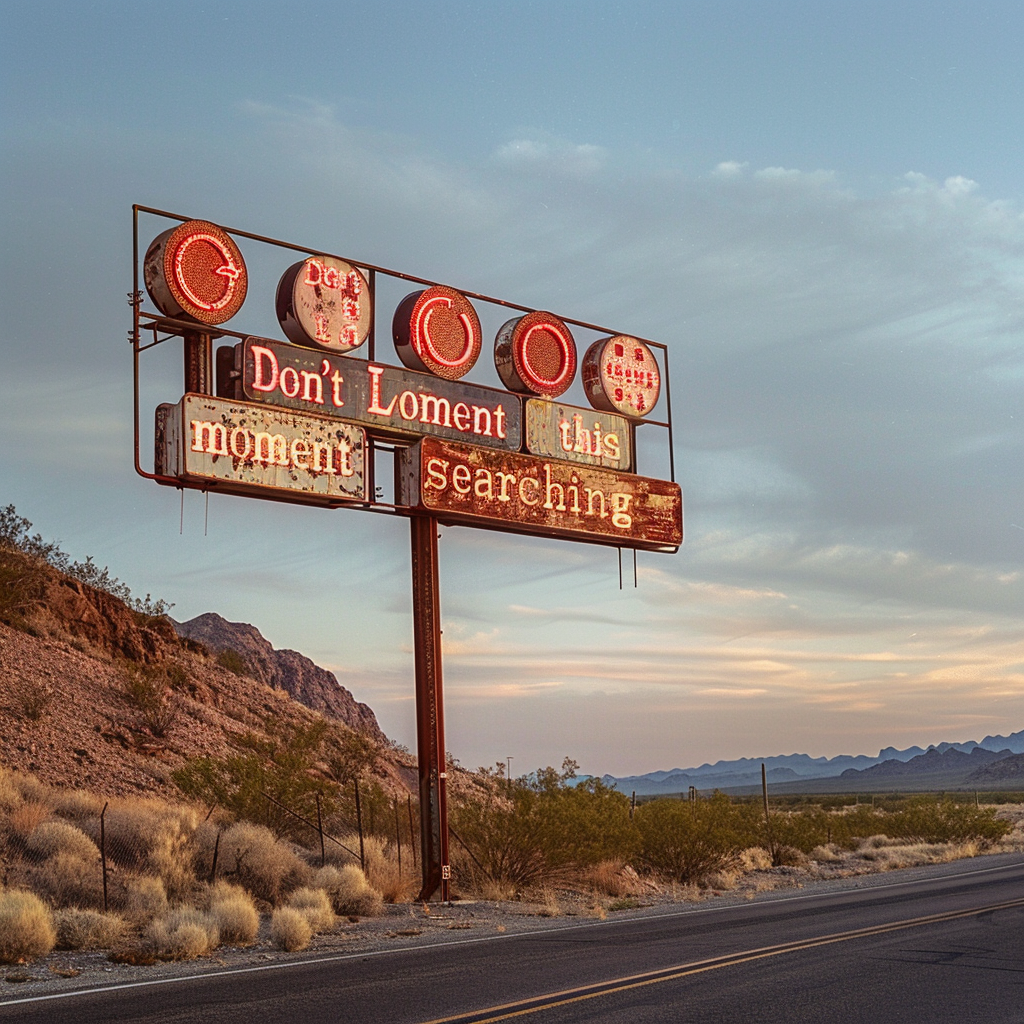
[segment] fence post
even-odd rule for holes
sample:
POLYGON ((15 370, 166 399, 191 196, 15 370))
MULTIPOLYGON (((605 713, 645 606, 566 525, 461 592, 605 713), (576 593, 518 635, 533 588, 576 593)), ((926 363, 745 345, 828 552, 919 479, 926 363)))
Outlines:
POLYGON ((103 896, 103 901, 104 913, 108 913, 108 889, 107 868, 105 844, 105 817, 106 811, 109 805, 109 801, 104 804, 100 817, 101 831, 100 844, 103 896))
POLYGON ((409 820, 410 836, 410 844, 412 851, 414 864, 413 865, 415 871, 417 867, 417 858, 415 836, 413 813, 411 803, 411 793, 407 797, 407 803, 409 820))
POLYGON ((402 855, 400 829, 400 823, 398 807, 397 796, 393 796, 393 801, 396 835, 397 852, 399 876, 401 880, 402 872, 402 855))
POLYGON ((354 779, 356 813, 357 815, 357 826, 359 834, 360 846, 360 862, 361 868, 365 873, 365 858, 364 841, 362 821, 360 795, 358 779, 354 779))
POLYGON ((325 854, 324 835, 322 823, 321 800, 321 795, 318 790, 315 795, 316 796, 317 816, 317 827, 319 834, 321 850, 321 867, 325 867, 325 854))
POLYGON ((219 828, 215 840, 215 845, 212 860, 211 870, 209 880, 211 885, 215 880, 219 851, 219 844, 221 836, 221 831, 219 828))
POLYGON ((636 794, 635 789, 632 793, 629 817, 632 822, 635 814, 636 804, 636 794))

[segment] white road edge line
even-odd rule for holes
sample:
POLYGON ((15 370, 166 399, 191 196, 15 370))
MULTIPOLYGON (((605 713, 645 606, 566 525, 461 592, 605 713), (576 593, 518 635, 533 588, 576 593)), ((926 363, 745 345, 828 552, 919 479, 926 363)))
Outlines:
MULTIPOLYGON (((10 1006, 177 983, 202 981, 207 979, 384 956, 534 936, 553 934, 579 929, 636 922, 637 918, 619 918, 613 921, 575 922, 569 925, 516 933, 508 933, 431 943, 415 946, 318 957, 297 961, 233 968, 206 973, 122 983, 26 997, 12 1000, 0 1001, 0 1009, 10 1006)), ((721 913, 739 909, 750 909, 750 902, 724 907, 698 907, 649 916, 659 920, 670 919, 712 912, 721 913)), ((925 878, 908 881, 885 883, 860 889, 842 890, 843 893, 866 892, 896 887, 909 887, 937 880, 925 878)), ((943 879, 952 879, 1003 871, 1022 867, 1020 860, 1016 863, 940 876, 943 879)), ((809 893, 778 898, 769 902, 777 904, 822 898, 823 894, 809 893)))

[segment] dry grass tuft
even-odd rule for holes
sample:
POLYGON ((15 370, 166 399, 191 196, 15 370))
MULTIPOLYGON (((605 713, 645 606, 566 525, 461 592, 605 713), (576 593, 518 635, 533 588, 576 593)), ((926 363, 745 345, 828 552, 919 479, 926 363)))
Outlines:
POLYGON ((96 845, 84 832, 67 822, 54 820, 41 822, 26 839, 26 848, 29 853, 44 860, 59 854, 65 854, 87 862, 99 862, 100 852, 96 845))
POLYGON ((219 880, 212 889, 209 911, 219 930, 221 942, 234 945, 249 945, 255 940, 259 927, 259 914, 251 897, 244 889, 219 880))
POLYGON ((741 871, 745 873, 769 870, 773 865, 771 853, 761 847, 750 847, 738 853, 737 864, 741 871))
POLYGON ((136 923, 142 923, 150 920, 159 915, 166 913, 168 906, 167 894, 163 881, 159 878, 151 876, 141 876, 128 879, 125 891, 123 908, 129 919, 136 923))
POLYGON ((219 945, 220 937, 218 928, 212 914, 187 906, 181 906, 154 920, 147 930, 147 936, 160 956, 176 960, 191 959, 208 954, 219 945))
POLYGON ((71 853, 59 852, 33 868, 30 875, 33 888, 45 896, 54 906, 99 907, 102 902, 102 874, 98 856, 85 860, 71 853))
POLYGON ((312 936, 312 928, 305 914, 293 907, 281 907, 274 911, 271 922, 271 939, 277 948, 290 952, 305 949, 310 943, 312 936))
POLYGON ((339 868, 329 865, 313 873, 312 886, 324 890, 329 898, 335 912, 341 915, 376 916, 383 912, 383 901, 381 895, 371 886, 359 867, 349 864, 339 868))
POLYGON ((58 909, 54 914, 57 939, 57 948, 65 950, 87 950, 111 948, 119 941, 125 930, 125 922, 120 916, 92 910, 74 908, 58 909))
POLYGON ((103 798, 84 790, 76 789, 56 792, 52 812, 61 817, 74 821, 97 817, 101 814, 105 802, 103 798))
POLYGON ((330 899, 324 889, 303 887, 294 891, 289 898, 287 905, 305 914, 314 933, 326 931, 334 926, 336 919, 330 899))
POLYGON ((9 827, 15 835, 25 839, 48 817, 50 810, 46 803, 35 801, 28 801, 14 807, 11 811, 8 818, 9 827))
POLYGON ((278 840, 268 828, 240 821, 223 832, 220 848, 226 870, 234 873, 240 883, 255 896, 273 903, 277 902, 283 893, 308 879, 309 869, 286 844, 278 840))
POLYGON ((811 852, 810 859, 821 864, 833 864, 842 862, 844 858, 842 849, 834 844, 816 846, 811 852))
POLYGON ((0 894, 0 962, 15 963, 43 956, 53 949, 56 939, 56 935, 50 911, 36 895, 22 890, 8 890, 0 894))
POLYGON ((621 897, 634 895, 643 890, 643 885, 633 868, 619 860, 604 860, 586 870, 583 876, 585 883, 596 891, 612 897, 621 897))

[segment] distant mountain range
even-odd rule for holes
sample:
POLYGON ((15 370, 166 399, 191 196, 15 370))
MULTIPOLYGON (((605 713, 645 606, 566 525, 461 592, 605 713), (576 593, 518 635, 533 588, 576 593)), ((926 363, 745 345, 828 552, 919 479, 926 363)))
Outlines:
POLYGON ((691 785, 700 790, 747 791, 761 786, 761 763, 765 765, 768 783, 774 792, 861 792, 922 789, 995 788, 1024 785, 1024 755, 1024 734, 1024 729, 1008 736, 986 736, 982 741, 945 742, 925 748, 914 746, 901 750, 891 746, 881 749, 877 757, 866 755, 840 755, 830 758, 798 754, 724 760, 691 768, 656 771, 639 776, 618 777, 603 775, 602 782, 623 792, 650 795, 686 793, 691 785))

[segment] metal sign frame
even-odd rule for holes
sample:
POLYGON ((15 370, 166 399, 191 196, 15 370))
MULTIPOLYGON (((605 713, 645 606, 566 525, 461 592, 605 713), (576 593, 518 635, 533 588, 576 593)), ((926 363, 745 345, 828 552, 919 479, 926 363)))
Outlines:
MULTIPOLYGON (((254 495, 264 499, 352 508, 410 519, 415 650, 416 696, 422 863, 422 888, 418 899, 427 900, 439 890, 442 901, 449 899, 450 867, 448 862, 447 775, 442 686, 438 542, 439 519, 421 506, 398 504, 397 479, 400 453, 420 440, 390 436, 383 429, 375 439, 372 427, 367 427, 365 462, 365 499, 326 500, 322 494, 310 501, 300 492, 267 492, 254 495), (378 499, 374 478, 374 453, 381 450, 396 457, 396 502, 378 499)), ((128 336, 133 358, 133 409, 134 465, 138 476, 180 489, 217 490, 216 481, 170 475, 143 467, 141 456, 141 355, 174 338, 184 340, 184 393, 215 396, 213 340, 224 338, 243 342, 253 334, 237 332, 225 324, 210 325, 146 310, 141 282, 140 214, 182 224, 196 218, 135 203, 132 208, 132 290, 127 297, 132 309, 132 326, 128 336)), ((345 263, 362 272, 368 287, 371 313, 365 349, 342 356, 347 360, 363 360, 403 372, 407 368, 377 360, 377 277, 429 288, 451 289, 451 285, 236 228, 217 225, 227 235, 310 257, 324 257, 345 263)), ((636 431, 642 423, 666 431, 670 483, 676 480, 668 349, 665 344, 630 334, 657 354, 665 408, 664 419, 628 420, 632 475, 638 473, 636 431)), ((539 312, 534 308, 469 290, 455 289, 468 300, 529 315, 539 312)), ((549 313, 572 327, 611 337, 626 333, 556 313, 549 313)), ((618 547, 621 586, 621 549, 646 546, 608 537, 573 535, 570 540, 618 547)), ((467 522, 458 524, 517 532, 499 523, 467 522)), ((526 406, 523 398, 524 447, 526 406)))

